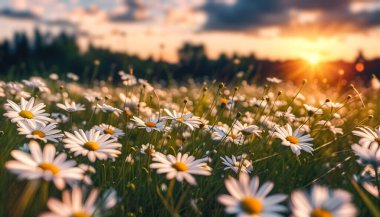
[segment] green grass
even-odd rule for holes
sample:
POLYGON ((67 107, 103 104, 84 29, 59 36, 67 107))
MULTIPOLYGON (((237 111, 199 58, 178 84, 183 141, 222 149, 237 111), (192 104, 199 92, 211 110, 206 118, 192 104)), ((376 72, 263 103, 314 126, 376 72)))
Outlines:
MULTIPOLYGON (((351 150, 351 145, 359 140, 350 133, 356 126, 365 125, 376 127, 379 123, 379 105, 380 96, 378 92, 362 87, 358 88, 365 103, 364 108, 357 93, 348 87, 341 89, 326 85, 306 84, 292 85, 290 81, 279 85, 271 84, 267 89, 257 84, 249 86, 238 83, 236 93, 233 87, 218 88, 218 84, 185 84, 187 91, 182 91, 179 86, 167 87, 147 93, 140 86, 134 87, 112 86, 104 83, 103 90, 107 87, 108 93, 101 92, 102 87, 98 85, 86 87, 79 84, 57 83, 49 80, 48 85, 53 92, 50 94, 36 93, 39 102, 45 102, 47 113, 62 112, 49 97, 57 96, 58 102, 62 102, 62 92, 67 92, 70 99, 86 105, 87 111, 73 113, 73 122, 60 123, 58 127, 64 131, 70 131, 75 128, 88 130, 94 125, 108 122, 124 131, 126 135, 118 140, 122 145, 122 154, 114 161, 97 161, 91 164, 97 171, 92 176, 93 186, 102 190, 113 188, 118 192, 119 202, 110 212, 110 216, 171 216, 165 207, 159 193, 165 198, 167 193, 160 190, 163 184, 169 186, 170 180, 150 169, 151 157, 140 154, 139 150, 142 144, 151 143, 159 151, 169 154, 183 153, 187 152, 199 159, 208 156, 213 160, 208 164, 213 170, 211 176, 196 176, 198 186, 176 182, 173 189, 173 207, 177 204, 184 192, 188 192, 177 212, 182 216, 225 216, 224 207, 217 202, 217 196, 226 192, 224 185, 224 179, 229 176, 238 176, 231 171, 225 171, 220 156, 240 155, 246 153, 253 164, 252 176, 257 175, 262 183, 266 181, 273 181, 275 185, 273 193, 284 193, 290 195, 295 189, 308 189, 314 182, 334 188, 341 188, 350 192, 361 216, 370 216, 368 209, 351 183, 353 176, 360 174, 362 169, 351 150), (177 105, 177 111, 181 111, 185 108, 198 116, 208 119, 211 125, 220 122, 230 125, 238 118, 242 122, 245 112, 253 113, 254 123, 264 130, 261 137, 253 136, 249 137, 247 144, 239 145, 212 140, 210 133, 196 128, 188 139, 182 137, 185 127, 174 128, 168 135, 159 132, 147 133, 144 129, 130 128, 131 118, 124 113, 117 117, 98 112, 91 118, 92 105, 83 98, 83 89, 91 88, 103 94, 113 96, 105 102, 123 110, 123 104, 118 98, 118 93, 134 94, 155 111, 165 108, 172 103, 177 105), (330 120, 335 109, 326 108, 323 115, 314 115, 304 123, 310 126, 315 150, 312 155, 304 152, 297 158, 288 147, 281 145, 281 141, 273 137, 259 121, 264 114, 281 126, 287 123, 285 119, 274 116, 276 111, 285 111, 290 105, 296 117, 306 117, 303 103, 317 106, 327 98, 335 102, 340 102, 345 105, 339 109, 344 134, 336 137, 329 131, 316 125, 319 120, 330 120), (229 110, 218 105, 220 97, 224 97, 225 90, 229 90, 236 100, 234 109, 229 110), (260 99, 270 94, 269 106, 262 108, 244 105, 253 97, 260 99), (274 101, 285 101, 285 105, 272 107, 274 101), (304 101, 296 98, 298 90, 305 97, 304 101), (134 163, 126 162, 128 155, 133 157, 134 163), (277 91, 283 91, 277 98, 277 91), (59 85, 65 86, 61 92, 59 85), (352 98, 345 100, 350 93, 352 98), (371 113, 374 118, 367 118, 371 113), (185 106, 184 99, 188 101, 185 106)), ((25 180, 19 180, 4 167, 5 162, 12 159, 10 152, 29 142, 24 136, 18 135, 16 125, 1 115, 0 120, 0 186, 0 216, 13 216, 17 213, 21 213, 25 216, 35 216, 47 210, 46 205, 47 199, 52 197, 61 198, 61 192, 51 183, 36 183, 36 189, 31 188, 32 182, 25 180)), ((86 157, 76 157, 69 155, 79 163, 89 163, 86 157)), ((6 97, 1 98, 0 104, 4 105, 7 99, 18 101, 8 93, 6 97)), ((58 152, 67 152, 62 143, 56 144, 58 152)), ((141 116, 141 111, 132 108, 133 115, 141 116)), ((302 122, 291 123, 292 126, 298 125, 302 122)), ((369 196, 376 204, 376 198, 369 196)), ((32 93, 32 89, 25 88, 32 93)), ((3 107, 0 112, 4 113, 3 107)))

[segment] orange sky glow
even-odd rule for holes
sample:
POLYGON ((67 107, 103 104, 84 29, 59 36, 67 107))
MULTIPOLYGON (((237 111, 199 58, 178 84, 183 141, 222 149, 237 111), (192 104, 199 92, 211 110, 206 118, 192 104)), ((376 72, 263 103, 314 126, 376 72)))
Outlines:
MULTIPOLYGON (((358 50, 362 50, 366 58, 370 59, 380 57, 380 3, 371 0, 359 1, 341 0, 347 3, 342 5, 336 0, 336 12, 346 13, 361 19, 358 23, 345 22, 343 18, 334 16, 334 11, 330 11, 322 5, 285 5, 277 12, 271 9, 255 17, 244 15, 240 5, 249 4, 248 0, 199 0, 195 1, 177 0, 158 1, 130 0, 94 1, 90 4, 77 0, 71 0, 66 3, 56 0, 35 0, 27 1, 15 0, 10 3, 0 0, 0 25, 2 29, 0 39, 10 38, 15 31, 24 31, 31 34, 36 26, 45 31, 58 32, 64 29, 75 33, 82 48, 86 49, 90 41, 97 46, 109 48, 114 51, 127 52, 144 57, 152 56, 157 59, 160 55, 166 60, 173 62, 177 60, 177 51, 185 41, 205 45, 209 57, 216 58, 222 53, 230 55, 236 53, 244 55, 254 53, 257 57, 275 60, 282 60, 299 58, 314 61, 321 61, 340 60, 353 61, 357 54, 358 50), (222 15, 230 10, 242 13, 241 21, 235 14, 230 14, 227 18, 222 15), (21 13, 28 10, 32 16, 16 17, 21 13), (331 16, 331 22, 324 20, 325 16, 331 16), (281 23, 281 16, 289 20, 281 23), (255 25, 250 25, 250 18, 255 25), (372 17, 364 19, 364 15, 372 17), (218 7, 223 9, 221 14, 218 7), (48 10, 53 7, 53 11, 48 10)), ((249 5, 253 10, 262 7, 249 5)))

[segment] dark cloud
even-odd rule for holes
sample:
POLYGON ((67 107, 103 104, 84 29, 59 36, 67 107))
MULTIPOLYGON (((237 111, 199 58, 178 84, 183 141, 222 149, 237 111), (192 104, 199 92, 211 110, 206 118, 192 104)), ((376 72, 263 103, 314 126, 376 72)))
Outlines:
POLYGON ((47 20, 42 22, 42 23, 47 25, 50 26, 54 26, 66 28, 78 28, 78 25, 70 21, 62 19, 57 19, 53 20, 47 20))
MULTIPOLYGON (((350 3, 355 2, 354 0, 330 0, 326 1, 308 0, 268 0, 262 1, 242 0, 238 0, 233 4, 228 4, 224 3, 219 0, 209 0, 206 4, 199 9, 203 11, 207 14, 207 21, 204 27, 205 30, 219 30, 242 31, 254 31, 261 27, 276 26, 280 27, 281 32, 285 34, 303 33, 316 34, 336 34, 340 32, 353 31, 364 31, 376 26, 380 26, 380 10, 364 11, 357 13, 353 13, 350 9, 350 3), (319 16, 316 22, 310 22, 306 24, 294 24, 294 12, 318 12, 319 16)), ((357 0, 356 2, 376 2, 370 0, 364 1, 357 0)))
POLYGON ((272 0, 258 1, 254 3, 252 0, 236 0, 236 3, 231 5, 229 4, 221 3, 220 1, 210 0, 200 9, 205 11, 208 17, 208 20, 205 26, 205 29, 225 29, 238 30, 257 27, 261 26, 272 25, 276 25, 285 22, 289 19, 288 15, 284 13, 282 4, 280 0, 272 0))
POLYGON ((9 18, 20 19, 25 19, 34 20, 39 18, 38 16, 30 11, 24 10, 16 10, 8 8, 3 8, 5 9, 0 9, 0 16, 11 17, 9 18))
POLYGON ((139 0, 124 0, 124 3, 128 10, 126 13, 115 15, 109 18, 113 21, 138 21, 145 20, 149 18, 149 8, 143 1, 139 0))

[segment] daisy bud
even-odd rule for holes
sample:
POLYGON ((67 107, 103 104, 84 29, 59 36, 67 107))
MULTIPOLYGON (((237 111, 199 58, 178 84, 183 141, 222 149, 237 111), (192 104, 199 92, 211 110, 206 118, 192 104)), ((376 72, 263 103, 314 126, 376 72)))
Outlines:
POLYGON ((282 91, 278 91, 278 96, 282 95, 282 91))
POLYGON ((222 81, 219 85, 220 90, 221 89, 225 87, 224 83, 222 81))
POLYGON ((326 103, 330 102, 330 99, 326 99, 325 102, 326 103))
POLYGON ((172 137, 169 135, 166 136, 167 140, 170 140, 172 137))
POLYGON ((241 111, 240 113, 239 111, 236 116, 236 118, 240 118, 242 115, 241 111))
POLYGON ((373 115, 369 115, 368 118, 368 119, 372 119, 374 116, 373 115))
POLYGON ((134 191, 135 191, 136 188, 134 184, 130 182, 127 183, 127 188, 129 188, 134 191))
POLYGON ((236 87, 235 86, 234 91, 236 91, 240 88, 236 87))
POLYGON ((60 87, 60 90, 63 90, 64 88, 64 86, 62 84, 60 87))
POLYGON ((185 105, 188 101, 187 99, 184 99, 183 103, 184 102, 185 105))
POLYGON ((349 95, 347 96, 347 100, 350 100, 352 97, 353 96, 349 95))
POLYGON ((129 69, 129 74, 132 75, 133 75, 134 71, 133 73, 133 68, 131 66, 129 69))
POLYGON ((206 92, 208 89, 209 88, 205 87, 203 88, 203 92, 206 92))
POLYGON ((307 79, 303 79, 302 83, 303 85, 307 83, 307 79))
POLYGON ((166 191, 167 190, 167 186, 164 182, 162 185, 161 183, 161 191, 166 191))

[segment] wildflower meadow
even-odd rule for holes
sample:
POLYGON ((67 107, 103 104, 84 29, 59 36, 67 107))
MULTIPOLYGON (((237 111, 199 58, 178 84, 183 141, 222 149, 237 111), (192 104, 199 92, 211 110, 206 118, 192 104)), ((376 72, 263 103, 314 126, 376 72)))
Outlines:
POLYGON ((109 81, 94 81, 89 84, 82 84, 77 75, 70 73, 63 75, 52 74, 47 78, 31 77, 27 80, 7 80, 0 83, 1 122, 0 147, 0 215, 14 217, 21 216, 64 217, 117 216, 207 216, 275 217, 284 216, 307 217, 332 217, 379 216, 380 130, 379 81, 374 77, 370 86, 360 85, 331 85, 307 81, 295 82, 268 77, 261 83, 238 80, 225 84, 217 81, 197 82, 191 80, 175 84, 151 83, 138 77, 131 71, 118 73, 123 83, 115 84, 109 81))

